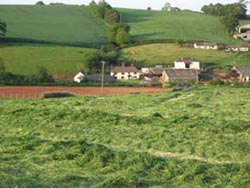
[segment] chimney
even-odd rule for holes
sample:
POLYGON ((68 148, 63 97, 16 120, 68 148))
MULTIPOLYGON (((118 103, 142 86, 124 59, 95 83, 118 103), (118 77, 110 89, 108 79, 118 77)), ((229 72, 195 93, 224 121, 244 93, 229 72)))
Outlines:
POLYGON ((133 63, 132 65, 131 63, 131 67, 134 67, 133 63))
POLYGON ((125 63, 123 61, 122 63, 122 68, 126 67, 125 66, 125 63))

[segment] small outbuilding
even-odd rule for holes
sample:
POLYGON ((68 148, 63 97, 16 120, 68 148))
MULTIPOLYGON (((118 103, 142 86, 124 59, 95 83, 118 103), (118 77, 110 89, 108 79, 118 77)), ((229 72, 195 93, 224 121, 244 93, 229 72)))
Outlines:
POLYGON ((86 76, 86 74, 82 71, 80 72, 74 76, 74 82, 80 83, 86 76))
POLYGON ((234 69, 239 75, 239 80, 242 82, 249 82, 250 80, 250 66, 241 66, 239 67, 234 67, 234 69))
POLYGON ((207 42, 196 42, 198 43, 194 43, 194 48, 199 49, 207 49, 218 50, 219 48, 218 44, 217 43, 207 42))
POLYGON ((161 80, 163 81, 161 82, 193 82, 197 83, 199 80, 199 75, 197 70, 191 69, 165 69, 162 74, 161 80))

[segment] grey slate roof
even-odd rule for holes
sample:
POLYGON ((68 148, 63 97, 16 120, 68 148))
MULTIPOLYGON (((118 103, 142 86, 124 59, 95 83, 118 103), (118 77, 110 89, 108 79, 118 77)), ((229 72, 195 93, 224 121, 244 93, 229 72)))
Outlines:
POLYGON ((246 76, 250 76, 250 66, 241 66, 239 67, 235 67, 236 70, 245 77, 246 76))
POLYGON ((167 69, 165 70, 168 76, 171 81, 184 80, 197 80, 198 78, 198 72, 196 70, 190 69, 167 69))
POLYGON ((189 64, 190 64, 195 61, 196 63, 197 61, 197 60, 193 58, 182 58, 175 61, 176 62, 183 62, 189 64))

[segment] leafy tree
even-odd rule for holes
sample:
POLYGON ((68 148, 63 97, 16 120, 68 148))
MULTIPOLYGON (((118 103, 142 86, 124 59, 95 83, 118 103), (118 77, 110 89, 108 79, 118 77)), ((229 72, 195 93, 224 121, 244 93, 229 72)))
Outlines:
POLYGON ((38 66, 35 74, 38 82, 54 82, 54 81, 53 77, 49 74, 46 68, 39 66, 39 68, 38 66))
POLYGON ((120 29, 117 31, 116 40, 116 44, 121 45, 129 43, 130 39, 130 37, 129 33, 122 29, 120 29))
POLYGON ((7 24, 5 22, 1 21, 1 18, 0 20, 0 36, 5 36, 5 35, 7 31, 7 30, 6 27, 7 29, 7 24))
POLYGON ((237 18, 233 15, 225 15, 227 16, 223 16, 221 19, 222 24, 226 26, 225 27, 229 30, 227 31, 232 32, 236 29, 234 28, 239 25, 239 22, 237 18))
POLYGON ((171 12, 180 11, 180 8, 176 7, 172 7, 172 5, 168 2, 166 2, 163 7, 162 10, 162 11, 166 11, 171 12))
POLYGON ((38 1, 37 3, 36 1, 36 5, 44 5, 46 4, 42 1, 38 1))
POLYGON ((4 65, 4 63, 2 59, 0 57, 0 72, 4 72, 6 69, 4 65))

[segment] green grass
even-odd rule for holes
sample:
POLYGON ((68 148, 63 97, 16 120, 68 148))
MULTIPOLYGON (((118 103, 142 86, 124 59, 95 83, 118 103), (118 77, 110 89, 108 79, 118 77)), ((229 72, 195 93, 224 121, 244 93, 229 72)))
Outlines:
POLYGON ((0 187, 67 187, 106 188, 115 187, 119 188, 138 187, 155 188, 174 187, 178 188, 193 187, 201 188, 206 187, 235 187, 248 188, 250 181, 249 171, 250 167, 250 131, 249 120, 250 106, 249 97, 250 88, 214 87, 202 87, 194 90, 182 91, 155 95, 145 94, 137 94, 125 96, 101 97, 83 97, 59 99, 46 99, 24 100, 0 99, 0 136, 0 187))
POLYGON ((250 24, 250 20, 248 19, 246 20, 240 20, 240 25, 250 24))
POLYGON ((33 39, 57 42, 84 43, 106 42, 106 28, 104 24, 96 19, 88 12, 84 6, 65 5, 49 6, 21 5, 0 5, 0 18, 7 23, 8 28, 7 37, 12 37, 33 39))
POLYGON ((32 46, 0 46, 0 57, 3 61, 7 71, 17 74, 27 74, 35 72, 35 71, 38 66, 42 66, 46 68, 49 72, 55 75, 64 76, 62 75, 70 76, 74 75, 78 71, 86 68, 85 60, 90 53, 97 50, 92 49, 73 47, 46 46, 36 46, 30 45, 32 46))
POLYGON ((225 52, 221 50, 206 50, 190 48, 182 48, 178 46, 180 45, 174 44, 151 44, 149 45, 145 45, 127 48, 123 49, 121 53, 122 57, 127 60, 136 62, 136 64, 147 66, 157 65, 166 65, 173 66, 174 61, 180 58, 185 57, 191 57, 195 58, 201 62, 206 63, 214 64, 218 66, 223 65, 249 65, 250 63, 249 61, 250 53, 237 53, 225 52), (235 63, 233 62, 235 58, 235 63))
POLYGON ((237 42, 228 33, 217 17, 210 16, 199 13, 187 11, 176 12, 172 13, 160 11, 134 10, 132 9, 118 9, 121 13, 123 22, 129 24, 131 28, 131 33, 134 39, 138 40, 161 39, 191 40, 200 41, 210 41, 222 43, 233 43, 237 42))

